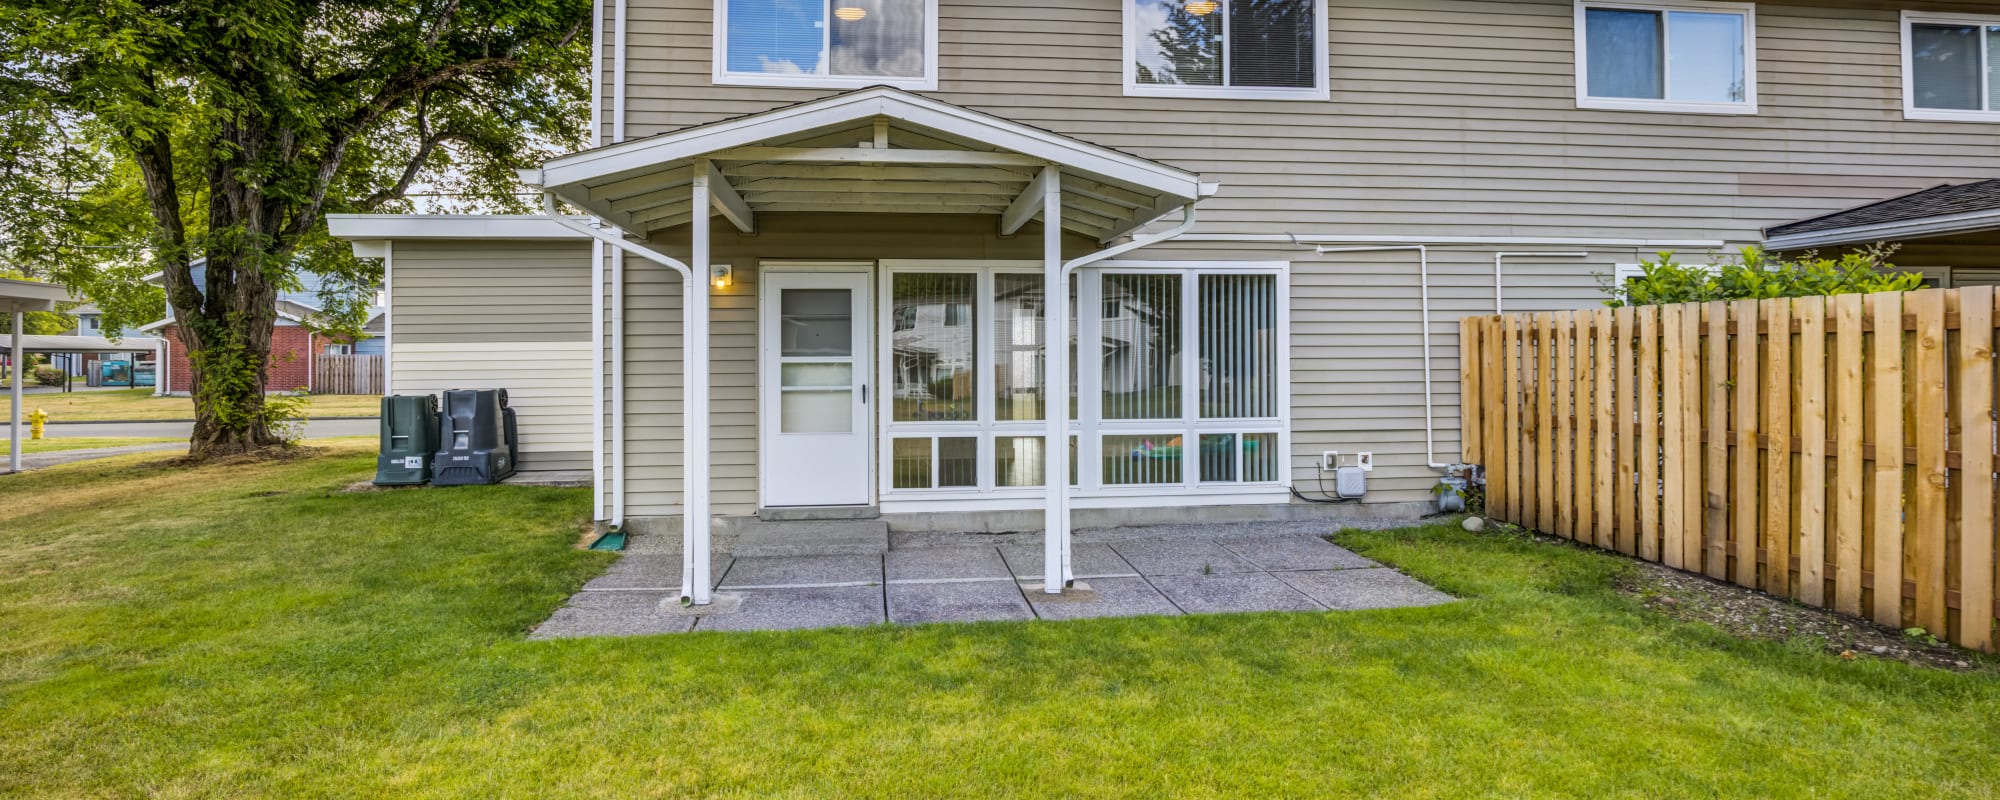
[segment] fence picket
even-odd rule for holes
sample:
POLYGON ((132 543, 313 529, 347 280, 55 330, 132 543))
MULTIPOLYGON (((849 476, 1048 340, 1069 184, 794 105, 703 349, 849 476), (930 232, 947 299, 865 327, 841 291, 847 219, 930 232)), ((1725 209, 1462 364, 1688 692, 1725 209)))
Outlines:
POLYGON ((1550 311, 1538 315, 1538 329, 1536 388, 1538 417, 1536 429, 1537 508, 1535 529, 1555 533, 1555 499, 1554 414, 1553 358, 1556 327, 1555 315, 1550 311))
POLYGON ((1902 296, 1885 293, 1868 296, 1873 329, 1869 379, 1873 408, 1874 475, 1867 501, 1873 506, 1871 554, 1873 569, 1871 615, 1880 624, 1893 627, 1902 626, 1903 508, 1903 402, 1902 296))
POLYGON ((1961 467, 1959 481, 1961 516, 1959 593, 1961 598, 1958 643, 1968 648, 1993 650, 1994 602, 1994 496, 1994 343, 1995 293, 1992 287, 1962 288, 1959 363, 1960 412, 1965 421, 1961 437, 1961 467))
MULTIPOLYGON (((1635 544, 1639 557, 1651 561, 1661 561, 1660 504, 1661 448, 1660 397, 1666 393, 1660 384, 1660 310, 1656 307, 1645 307, 1636 311, 1639 339, 1637 355, 1637 422, 1639 434, 1634 456, 1636 460, 1638 533, 1635 544)), ((1679 467, 1677 457, 1667 462, 1670 471, 1679 467)), ((1677 422, 1672 429, 1678 434, 1677 422)))
MULTIPOLYGON (((1698 560, 1691 565, 1685 559, 1685 539, 1691 534, 1698 538, 1701 505, 1686 502, 1689 472, 1698 476, 1698 452, 1687 447, 1688 409, 1694 406, 1698 391, 1691 392, 1687 376, 1688 369, 1698 363, 1697 351, 1688 345, 1699 306, 1669 306, 1660 310, 1663 333, 1661 375, 1664 422, 1662 443, 1664 471, 1662 510, 1662 534, 1661 561, 1670 567, 1700 570, 1698 560)), ((1698 478, 1691 486, 1699 489, 1698 478)))
POLYGON ((1798 299, 1796 310, 1801 330, 1796 357, 1799 379, 1799 435, 1801 446, 1797 492, 1799 515, 1798 529, 1799 575, 1796 595, 1802 602, 1817 606, 1827 606, 1824 583, 1827 558, 1827 445, 1828 441, 1826 327, 1827 309, 1824 297, 1807 297, 1798 299))
POLYGON ((1612 354, 1614 347, 1613 315, 1609 309, 1598 309, 1593 312, 1593 401, 1591 405, 1593 438, 1596 450, 1592 474, 1593 541, 1596 545, 1608 549, 1626 549, 1619 546, 1620 537, 1614 537, 1613 487, 1615 482, 1614 463, 1614 438, 1629 438, 1629 429, 1626 437, 1617 437, 1618 431, 1613 427, 1614 391, 1614 366, 1612 354))
POLYGON ((1484 426, 1481 421, 1481 372, 1477 367, 1478 356, 1482 351, 1482 338, 1483 320, 1478 317, 1465 317, 1460 320, 1458 351, 1459 362, 1460 434, 1461 463, 1474 464, 1482 462, 1481 442, 1484 426))
POLYGON ((1480 372, 1485 374, 1482 384, 1481 417, 1485 430, 1482 437, 1482 460, 1473 463, 1503 467, 1499 469, 1488 469, 1485 474, 1487 482, 1484 498, 1489 512, 1509 513, 1505 501, 1506 492, 1504 482, 1513 479, 1504 468, 1504 452, 1511 449, 1505 439, 1505 380, 1501 373, 1489 372, 1493 365, 1504 364, 1503 345, 1505 338, 1504 320, 1487 318, 1482 326, 1480 372))
MULTIPOLYGON (((1791 347, 1791 299, 1780 298, 1761 301, 1757 311, 1768 331, 1760 369, 1763 380, 1761 399, 1762 431, 1768 443, 1761 473, 1763 480, 1763 524, 1761 538, 1766 555, 1760 586, 1765 591, 1782 597, 1791 595, 1790 566, 1792 550, 1791 482, 1792 416, 1793 409, 1791 347)), ((1753 448, 1750 461, 1755 464, 1756 454, 1753 448)))
POLYGON ((1869 466, 1864 462, 1864 438, 1866 433, 1864 362, 1864 295, 1846 295, 1833 298, 1836 325, 1835 344, 1835 373, 1836 475, 1833 543, 1835 592, 1833 607, 1837 612, 1860 617, 1864 612, 1862 601, 1864 561, 1864 500, 1869 466))
POLYGON ((1628 305, 1611 311, 1614 334, 1610 343, 1614 369, 1610 393, 1612 398, 1609 428, 1615 445, 1615 464, 1612 478, 1613 528, 1616 548, 1627 555, 1638 553, 1637 507, 1636 434, 1631 427, 1635 418, 1634 401, 1638 393, 1634 360, 1636 349, 1635 315, 1628 305))
POLYGON ((1554 523, 1548 532, 1567 538, 1575 539, 1575 509, 1571 498, 1575 449, 1573 437, 1573 378, 1571 372, 1571 350, 1574 340, 1573 315, 1567 312, 1557 312, 1552 315, 1554 325, 1552 337, 1553 357, 1552 378, 1547 388, 1554 400, 1553 424, 1550 428, 1553 456, 1554 500, 1554 523))
POLYGON ((1511 520, 1524 523, 1530 516, 1524 511, 1523 488, 1528 482, 1528 471, 1523 468, 1523 444, 1522 355, 1523 342, 1520 316, 1514 315, 1501 318, 1504 328, 1502 336, 1505 348, 1505 438, 1507 443, 1506 470, 1508 476, 1504 482, 1506 493, 1506 510, 1511 520))
POLYGON ((1704 317, 1707 334, 1704 344, 1706 374, 1695 384, 1704 390, 1707 400, 1707 418, 1695 429, 1706 434, 1704 486, 1706 490, 1703 534, 1689 559, 1713 579, 1727 580, 1732 517, 1729 512, 1734 486, 1730 479, 1730 453, 1733 418, 1731 400, 1732 381, 1728 331, 1729 303, 1718 301, 1707 304, 1704 317))
POLYGON ((1917 463, 1914 470, 1915 492, 1909 501, 1908 513, 1912 574, 1916 587, 1914 609, 1916 624, 1932 631, 1945 631, 1947 482, 1949 478, 1946 459, 1948 414, 1946 384, 1947 347, 1944 323, 1946 290, 1932 289, 1908 293, 1907 308, 1916 318, 1911 379, 1915 391, 1914 428, 1917 463))

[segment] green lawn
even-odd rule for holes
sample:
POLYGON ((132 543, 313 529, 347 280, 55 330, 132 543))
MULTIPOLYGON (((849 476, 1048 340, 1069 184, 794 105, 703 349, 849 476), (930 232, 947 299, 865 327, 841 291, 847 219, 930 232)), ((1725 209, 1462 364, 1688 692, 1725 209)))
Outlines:
MULTIPOLYGON (((185 442, 185 439, 148 437, 87 437, 32 440, 24 437, 22 452, 28 454, 83 449, 105 448, 169 442, 185 442)), ((0 434, 0 457, 11 453, 11 442, 0 434)))
MULTIPOLYGON (((80 391, 32 394, 24 397, 24 413, 38 408, 47 411, 50 422, 72 422, 118 420, 191 420, 195 417, 192 398, 181 396, 155 397, 151 388, 80 391)), ((373 417, 379 414, 380 399, 379 395, 315 395, 308 398, 309 415, 316 417, 349 416, 373 417)))
POLYGON ((1469 599, 1451 606, 1366 613, 1303 613, 529 642, 522 635, 613 556, 575 549, 589 491, 502 487, 340 493, 372 469, 365 443, 341 443, 333 455, 307 461, 162 471, 150 455, 91 462, 0 480, 0 794, 43 797, 708 797, 964 796, 1839 797, 1992 796, 2000 788, 2000 678, 1825 656, 1812 643, 1751 643, 1655 615, 1611 587, 1625 563, 1608 555, 1443 527, 1343 535, 1340 541, 1469 599))

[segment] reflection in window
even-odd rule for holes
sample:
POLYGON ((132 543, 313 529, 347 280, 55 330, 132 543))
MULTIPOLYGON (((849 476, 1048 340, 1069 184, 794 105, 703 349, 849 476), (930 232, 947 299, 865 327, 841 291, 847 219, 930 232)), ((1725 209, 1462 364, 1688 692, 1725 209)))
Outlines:
POLYGON ((1043 276, 1033 274, 999 273, 994 276, 994 384, 996 419, 1001 420, 1039 420, 1044 418, 1044 394, 1042 385, 1044 364, 1043 276))
POLYGON ((1176 434, 1154 435, 1105 435, 1102 440, 1103 484, 1108 485, 1167 484, 1182 483, 1182 461, 1183 437, 1176 434))
POLYGON ((890 313, 898 321, 890 342, 895 421, 970 421, 975 419, 977 324, 950 325, 953 306, 962 306, 967 317, 977 316, 971 311, 976 291, 976 275, 969 273, 899 273, 894 276, 890 313))
POLYGON ((1142 85, 1289 88, 1311 89, 1317 86, 1316 56, 1319 26, 1311 0, 1130 0, 1136 39, 1133 52, 1135 81, 1142 85))
POLYGON ((2000 25, 1912 23, 1910 31, 1912 106, 1923 109, 1977 111, 2000 111, 2000 25))
POLYGON ((1277 416, 1276 277, 1271 275, 1201 275, 1199 280, 1200 310, 1201 417, 1206 418, 1268 418, 1277 416))
POLYGON ((1748 82, 1747 16, 1737 12, 1704 12, 1607 7, 1585 9, 1585 94, 1592 98, 1659 100, 1698 103, 1746 103, 1748 82))
POLYGON ((924 49, 928 24, 923 0, 824 0, 802 3, 791 0, 728 0, 725 61, 728 72, 741 74, 818 75, 841 77, 923 77, 926 64, 924 49))
POLYGON ((1181 417, 1181 304, 1179 275, 1105 275, 1101 285, 1106 304, 1118 303, 1118 315, 1102 320, 1102 371, 1103 417, 1107 419, 1172 419, 1181 417))

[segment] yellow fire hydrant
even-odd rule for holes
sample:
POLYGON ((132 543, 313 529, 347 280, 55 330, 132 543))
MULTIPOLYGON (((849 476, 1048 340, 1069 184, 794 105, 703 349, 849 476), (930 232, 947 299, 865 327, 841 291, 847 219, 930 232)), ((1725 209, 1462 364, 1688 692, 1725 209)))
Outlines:
POLYGON ((44 410, 38 408, 31 412, 28 416, 31 426, 31 440, 40 440, 43 438, 44 428, 48 415, 44 410))

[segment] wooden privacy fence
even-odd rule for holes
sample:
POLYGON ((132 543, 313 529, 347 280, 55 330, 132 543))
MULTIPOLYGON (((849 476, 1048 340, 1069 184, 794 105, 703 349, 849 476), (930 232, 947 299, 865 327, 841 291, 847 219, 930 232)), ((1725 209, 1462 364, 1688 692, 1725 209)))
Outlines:
POLYGON ((1983 288, 1708 303, 1464 318, 1460 327, 1463 460, 1484 466, 1488 515, 1516 524, 1899 627, 1920 627, 1969 648, 1995 649, 1995 291, 1983 288))
POLYGON ((316 394, 381 394, 383 389, 383 355, 336 355, 322 354, 315 356, 311 391, 316 394))

